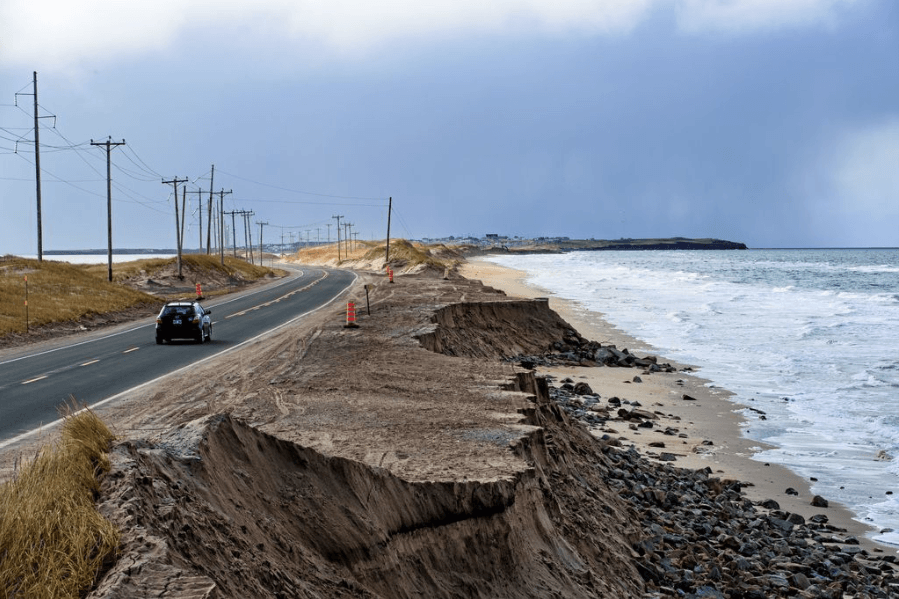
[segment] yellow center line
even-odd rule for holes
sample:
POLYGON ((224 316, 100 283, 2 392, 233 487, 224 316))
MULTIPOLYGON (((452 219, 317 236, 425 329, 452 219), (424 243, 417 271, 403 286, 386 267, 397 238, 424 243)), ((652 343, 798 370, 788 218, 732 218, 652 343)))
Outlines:
POLYGON ((136 351, 140 348, 138 347, 134 347, 124 351, 123 353, 129 353, 135 351, 136 351))
POLYGON ((43 375, 26 381, 24 381, 20 384, 24 385, 28 384, 47 378, 47 375, 43 375))
POLYGON ((92 360, 85 363, 82 363, 81 366, 87 366, 96 363, 100 361, 99 359, 94 359, 96 360, 92 360))

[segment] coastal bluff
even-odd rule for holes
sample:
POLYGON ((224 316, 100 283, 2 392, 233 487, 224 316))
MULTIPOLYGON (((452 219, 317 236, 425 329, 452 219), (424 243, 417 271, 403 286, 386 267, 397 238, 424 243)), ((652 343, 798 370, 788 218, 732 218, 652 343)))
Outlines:
POLYGON ((637 239, 625 238, 613 240, 559 238, 528 240, 498 240, 487 246, 473 246, 464 244, 458 249, 467 256, 475 256, 487 254, 514 254, 549 253, 561 253, 575 251, 661 251, 684 250, 745 250, 749 249, 745 243, 711 238, 693 238, 675 237, 671 238, 651 238, 637 239))
MULTIPOLYGON (((358 309, 358 329, 345 329, 342 308, 325 309, 217 364, 201 365, 194 380, 163 382, 99 413, 120 435, 111 455, 112 468, 100 491, 100 511, 123 531, 121 553, 89 598, 152 596, 193 597, 678 597, 859 596, 886 597, 897 591, 893 560, 870 553, 823 520, 811 521, 744 498, 741 481, 719 479, 710 471, 688 471, 645 458, 613 437, 596 434, 549 379, 519 365, 523 358, 597 355, 597 344, 583 338, 543 301, 513 299, 476 281, 429 271, 398 276, 391 286, 379 275, 362 273, 349 298, 364 307, 368 284, 372 310, 358 309)), ((643 355, 614 366, 629 376, 677 376, 642 367, 654 361, 643 355)), ((630 420, 610 412, 605 423, 630 420)))

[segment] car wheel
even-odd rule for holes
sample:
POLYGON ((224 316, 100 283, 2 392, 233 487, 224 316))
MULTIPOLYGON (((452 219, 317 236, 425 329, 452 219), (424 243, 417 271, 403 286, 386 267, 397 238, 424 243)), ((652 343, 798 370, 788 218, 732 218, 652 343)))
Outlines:
POLYGON ((211 342, 212 341, 211 336, 211 326, 207 329, 207 333, 206 338, 207 342, 211 342))
POLYGON ((163 339, 161 337, 157 337, 155 338, 156 344, 161 344, 163 343, 163 339))
POLYGON ((205 341, 205 337, 202 329, 200 329, 197 334, 195 338, 196 342, 201 344, 205 341))

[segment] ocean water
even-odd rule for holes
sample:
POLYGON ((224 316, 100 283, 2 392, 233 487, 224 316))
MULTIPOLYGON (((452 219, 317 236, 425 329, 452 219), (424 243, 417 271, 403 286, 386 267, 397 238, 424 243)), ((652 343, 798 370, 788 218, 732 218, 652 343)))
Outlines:
MULTIPOLYGON (((59 261, 68 262, 74 264, 104 264, 108 262, 108 254, 57 254, 50 255, 44 254, 42 259, 50 261, 59 261)), ((146 254, 113 254, 112 259, 114 263, 126 262, 144 259, 159 258, 171 258, 176 257, 176 254, 146 254)), ((37 254, 31 255, 23 255, 24 258, 37 259, 37 254)))
POLYGON ((899 546, 899 250, 893 249, 806 250, 576 252, 558 255, 494 256, 490 261, 527 272, 527 281, 603 315, 606 320, 647 343, 664 357, 701 367, 699 375, 735 393, 732 401, 765 412, 765 419, 747 408, 744 435, 776 447, 756 454, 755 460, 783 464, 807 479, 814 477, 813 492, 848 506, 859 520, 877 526, 876 540, 899 546))

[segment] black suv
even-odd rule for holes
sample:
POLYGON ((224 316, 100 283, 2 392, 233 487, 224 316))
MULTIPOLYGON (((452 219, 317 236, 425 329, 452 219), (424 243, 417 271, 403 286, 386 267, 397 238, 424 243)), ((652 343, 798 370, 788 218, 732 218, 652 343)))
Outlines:
POLYGON ((156 343, 161 344, 165 341, 169 342, 173 339, 193 339, 197 342, 211 341, 212 322, 210 317, 211 311, 203 308, 197 301, 172 301, 165 304, 157 317, 155 333, 156 343))

